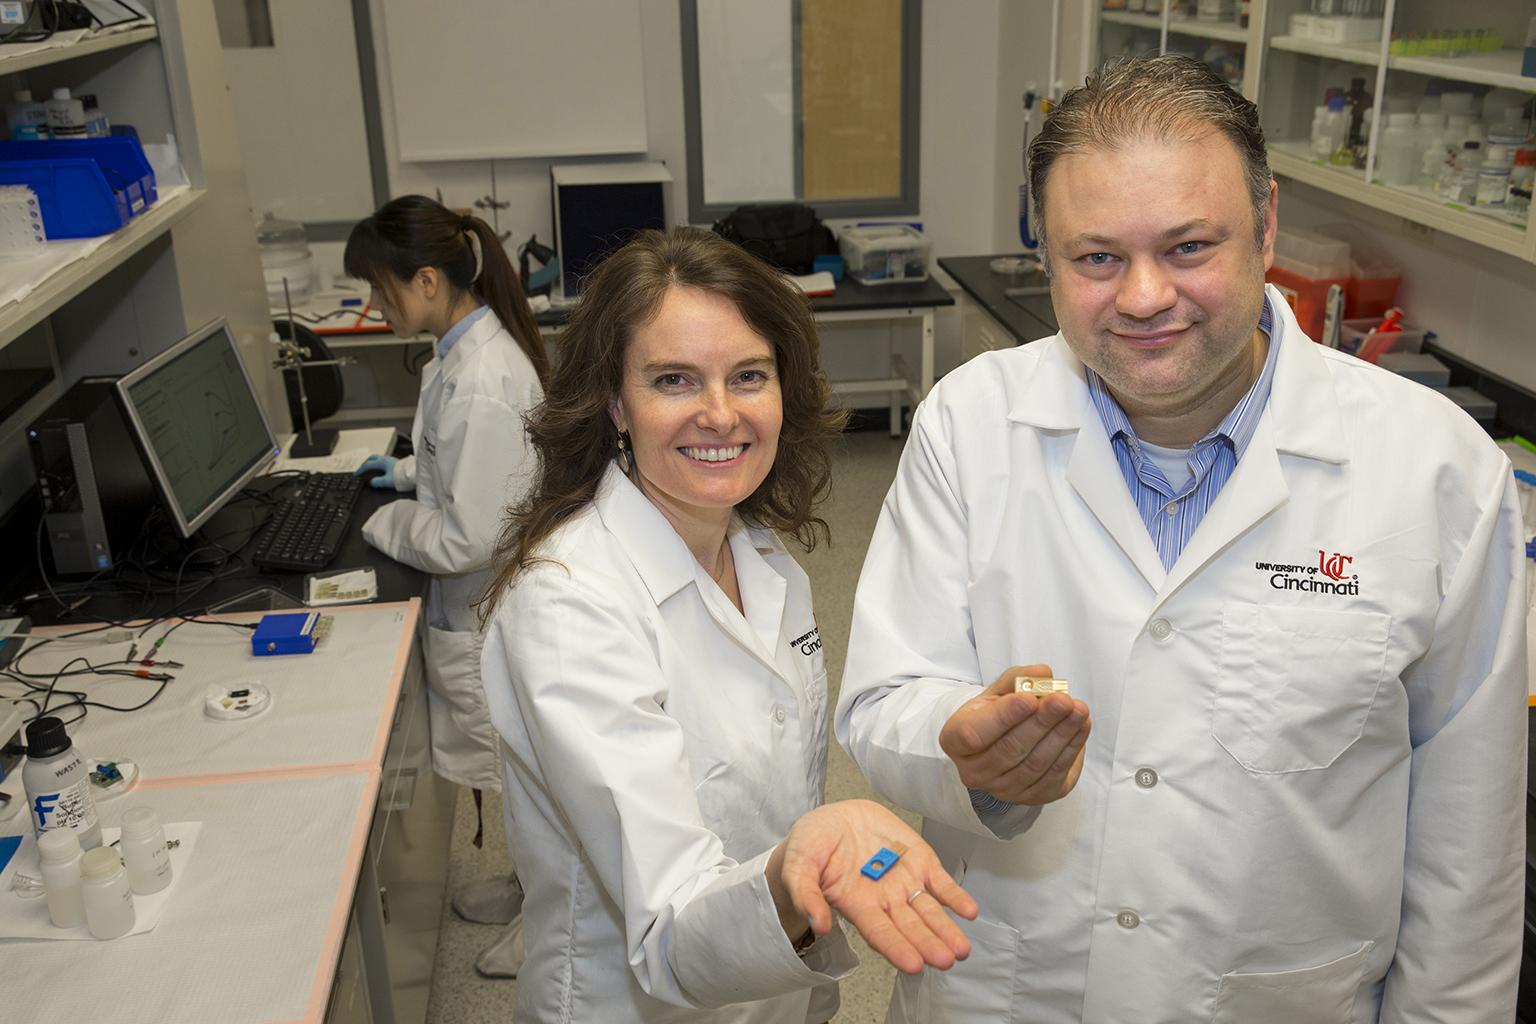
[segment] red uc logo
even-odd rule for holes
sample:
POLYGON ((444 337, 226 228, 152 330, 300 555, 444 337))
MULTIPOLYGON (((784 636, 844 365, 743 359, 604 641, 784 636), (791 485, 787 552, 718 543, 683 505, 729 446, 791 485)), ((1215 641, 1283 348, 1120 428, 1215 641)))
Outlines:
POLYGON ((1347 556, 1337 552, 1328 556, 1323 550, 1319 550, 1319 568, 1322 574, 1330 579, 1338 581, 1344 578, 1346 568, 1353 560, 1352 556, 1347 556))

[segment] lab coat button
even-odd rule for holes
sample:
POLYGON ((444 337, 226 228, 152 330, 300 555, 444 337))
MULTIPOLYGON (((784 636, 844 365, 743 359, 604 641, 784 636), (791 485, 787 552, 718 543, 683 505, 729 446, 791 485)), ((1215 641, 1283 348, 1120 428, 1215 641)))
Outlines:
POLYGON ((1140 917, 1135 911, 1128 909, 1123 909, 1116 915, 1116 922, 1122 927, 1128 930, 1138 927, 1141 921, 1140 917))
POLYGON ((1134 776, 1136 784, 1141 788, 1146 789, 1150 789, 1156 786, 1159 780, 1157 772, 1153 769, 1149 767, 1142 767, 1136 771, 1134 776))
POLYGON ((776 722, 783 723, 786 718, 786 710, 781 706, 776 705, 773 710, 773 716, 776 722))
POLYGON ((1156 641, 1165 641, 1171 637, 1173 629, 1168 620, 1159 618, 1152 621, 1149 626, 1148 631, 1151 637, 1156 641))

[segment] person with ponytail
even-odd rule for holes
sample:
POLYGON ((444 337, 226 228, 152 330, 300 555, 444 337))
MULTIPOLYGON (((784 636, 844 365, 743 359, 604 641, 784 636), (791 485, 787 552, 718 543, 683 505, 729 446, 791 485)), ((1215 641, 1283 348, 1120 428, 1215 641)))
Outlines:
MULTIPOLYGON (((398 337, 434 336, 436 352, 421 372, 421 390, 412 431, 414 457, 371 456, 357 472, 373 475, 371 486, 410 494, 380 509, 363 525, 366 540, 385 554, 432 576, 427 603, 426 659, 433 768, 445 778, 473 788, 478 812, 481 790, 500 791, 498 743, 486 709, 480 677, 481 634, 473 604, 486 589, 492 555, 504 510, 524 497, 535 463, 526 439, 522 415, 539 402, 550 363, 511 262, 492 228, 477 216, 456 214, 432 199, 411 195, 394 199, 355 226, 345 248, 346 273, 371 284, 371 302, 398 337)), ((468 887, 454 896, 455 909, 470 920, 507 925, 500 938, 478 958, 476 969, 492 977, 514 977, 522 960, 521 891, 514 876, 468 887)))

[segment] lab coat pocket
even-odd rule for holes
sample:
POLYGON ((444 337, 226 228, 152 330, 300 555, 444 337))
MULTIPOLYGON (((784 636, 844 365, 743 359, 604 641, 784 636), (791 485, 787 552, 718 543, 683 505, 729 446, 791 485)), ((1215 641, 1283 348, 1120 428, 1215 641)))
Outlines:
POLYGON ((1297 970, 1267 973, 1232 973, 1222 976, 1216 999, 1214 1024, 1347 1024, 1355 1021, 1355 1003, 1374 942, 1368 942, 1354 952, 1319 966, 1297 970))
POLYGON ((1378 612, 1264 606, 1229 602, 1222 610, 1220 665, 1213 698, 1212 729, 1216 741, 1249 772, 1275 774, 1324 768, 1332 764, 1361 734, 1385 673, 1391 617, 1378 612))
POLYGON ((497 790, 500 785, 495 734, 485 702, 480 673, 480 659, 483 636, 477 631, 453 631, 428 627, 426 656, 429 720, 434 769, 443 777, 474 788, 497 790))
POLYGON ((971 956, 943 972, 929 967, 914 977, 899 974, 889 1020, 917 1024, 946 1024, 986 1020, 987 1024, 1009 1024, 1020 1021, 1019 1012, 1024 1003, 1020 967, 1021 933, 1008 925, 981 918, 971 921, 955 919, 971 945, 971 956))

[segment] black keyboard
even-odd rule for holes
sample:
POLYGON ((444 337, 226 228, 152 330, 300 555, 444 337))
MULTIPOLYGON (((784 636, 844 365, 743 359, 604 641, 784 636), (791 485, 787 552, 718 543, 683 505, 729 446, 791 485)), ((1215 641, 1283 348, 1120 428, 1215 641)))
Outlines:
POLYGON ((350 473, 312 473, 305 475, 299 493, 280 499, 255 541, 252 560, 260 568, 291 571, 312 571, 325 568, 334 558, 347 534, 358 497, 366 483, 362 478, 350 473))

